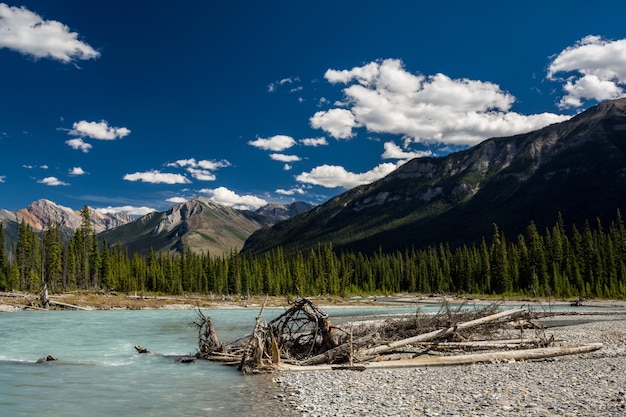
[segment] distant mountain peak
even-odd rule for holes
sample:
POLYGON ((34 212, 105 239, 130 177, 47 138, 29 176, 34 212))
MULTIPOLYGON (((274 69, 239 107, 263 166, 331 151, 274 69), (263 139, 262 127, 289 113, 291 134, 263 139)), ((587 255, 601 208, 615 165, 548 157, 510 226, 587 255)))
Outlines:
MULTIPOLYGON (((82 218, 80 214, 80 210, 74 210, 68 207, 63 206, 47 199, 40 199, 35 201, 28 206, 15 212, 15 218, 19 223, 23 220, 28 224, 36 231, 40 231, 45 229, 58 222, 60 227, 65 228, 71 233, 80 227, 82 223, 82 218)), ((117 213, 105 214, 99 212, 93 208, 89 208, 90 216, 92 224, 91 225, 96 233, 116 227, 134 220, 134 218, 122 212, 117 213)))

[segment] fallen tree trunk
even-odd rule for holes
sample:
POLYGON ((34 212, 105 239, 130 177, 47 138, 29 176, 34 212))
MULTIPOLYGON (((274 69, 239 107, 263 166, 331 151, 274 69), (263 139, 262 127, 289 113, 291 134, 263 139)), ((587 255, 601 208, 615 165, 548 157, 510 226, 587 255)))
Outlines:
POLYGON ((300 362, 303 365, 315 365, 323 363, 330 363, 337 362, 339 358, 340 360, 351 354, 351 348, 362 346, 369 344, 376 339, 377 335, 376 333, 372 333, 352 341, 352 345, 348 342, 322 353, 307 359, 300 362))
POLYGON ((51 305, 55 305, 63 307, 70 308, 78 310, 90 310, 90 308, 83 307, 66 303, 61 302, 57 301, 49 300, 49 304, 51 305))
POLYGON ((399 347, 415 343, 427 341, 431 340, 451 334, 458 330, 471 328, 504 318, 510 318, 524 314, 528 310, 524 309, 518 309, 514 310, 507 310, 488 316, 462 323, 443 329, 437 330, 405 339, 377 346, 373 348, 358 350, 355 354, 355 359, 362 361, 375 356, 381 353, 387 352, 399 347))
MULTIPOLYGON (((469 341, 459 342, 424 342, 419 344, 429 348, 446 349, 456 349, 475 348, 480 349, 503 348, 517 348, 524 345, 545 346, 545 341, 538 338, 516 338, 518 339, 486 340, 469 341)), ((560 338, 558 341, 562 341, 560 338)))
MULTIPOLYGON (((439 366, 465 365, 486 362, 514 360, 530 360, 586 353, 598 350, 602 348, 602 343, 593 343, 591 344, 576 346, 566 346, 518 350, 451 356, 425 357, 410 359, 364 363, 359 368, 371 369, 390 368, 405 368, 439 366)), ((329 364, 309 366, 282 364, 277 369, 285 371, 305 371, 345 369, 345 366, 338 366, 329 364)))

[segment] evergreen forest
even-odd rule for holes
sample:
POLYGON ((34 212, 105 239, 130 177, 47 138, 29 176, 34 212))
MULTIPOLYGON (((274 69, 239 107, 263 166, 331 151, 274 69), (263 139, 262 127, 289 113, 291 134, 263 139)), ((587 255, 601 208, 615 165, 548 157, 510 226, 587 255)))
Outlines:
MULTIPOLYGON (((106 241, 100 241, 90 225, 88 208, 81 209, 82 225, 67 241, 62 239, 58 223, 37 234, 24 220, 19 226, 19 239, 0 251, 0 291, 18 291, 39 292, 45 283, 52 293, 80 290, 170 294, 218 294, 238 296, 255 295, 312 295, 325 294, 342 296, 376 294, 411 293, 444 293, 500 295, 504 296, 618 298, 626 298, 626 229, 619 210, 610 225, 602 225, 599 219, 566 227, 560 215, 551 228, 540 230, 531 222, 523 234, 509 237, 494 224, 490 235, 483 238, 480 244, 451 248, 444 242, 424 249, 407 249, 401 252, 386 253, 381 249, 371 254, 337 251, 330 245, 321 245, 307 253, 298 252, 286 256, 280 247, 260 255, 245 256, 233 251, 226 257, 195 253, 188 249, 181 253, 158 253, 153 250, 146 256, 130 253, 121 245, 109 246, 106 241)), ((5 242, 4 229, 0 222, 0 242, 5 242)))

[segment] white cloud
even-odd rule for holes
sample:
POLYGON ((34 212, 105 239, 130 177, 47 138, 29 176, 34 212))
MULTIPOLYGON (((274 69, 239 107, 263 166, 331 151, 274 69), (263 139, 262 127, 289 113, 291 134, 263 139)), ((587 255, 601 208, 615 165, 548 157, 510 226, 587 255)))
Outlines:
POLYGON ((245 210, 255 209, 268 204, 266 200, 252 195, 245 195, 241 196, 230 190, 224 187, 219 187, 215 189, 203 189, 199 192, 209 195, 211 200, 219 204, 245 210))
POLYGON ((45 178, 37 181, 38 183, 43 184, 50 186, 65 186, 70 185, 67 183, 62 181, 55 177, 47 177, 45 178))
POLYGON ((305 146, 310 146, 314 147, 321 146, 325 146, 329 145, 325 137, 320 137, 318 138, 308 138, 300 139, 299 142, 303 144, 305 146))
POLYGON ((88 137, 92 139, 105 140, 110 140, 121 139, 132 132, 126 127, 110 127, 107 122, 103 120, 99 122, 89 122, 82 120, 73 124, 73 128, 69 133, 69 134, 82 137, 88 137))
POLYGON ((6 177, 7 176, 4 175, 0 176, 0 183, 5 183, 6 177))
POLYGON ((626 83, 626 39, 614 41, 591 35, 582 39, 572 46, 565 49, 555 56, 548 68, 548 79, 565 82, 563 88, 566 94, 562 97, 558 104, 560 108, 571 108, 582 107, 584 100, 595 100, 599 101, 624 97, 624 87, 626 83), (565 79, 556 75, 562 73, 565 79))
POLYGON ((200 169, 188 167, 187 170, 192 176, 194 178, 200 181, 212 181, 216 180, 216 176, 210 172, 211 171, 200 169))
POLYGON ((127 214, 131 216, 142 216, 158 210, 152 208, 144 206, 139 207, 131 206, 121 206, 115 207, 109 206, 105 208, 99 208, 95 210, 98 212, 104 214, 110 214, 122 212, 127 214))
POLYGON ((253 141, 249 141, 248 144, 257 148, 265 150, 270 150, 276 152, 280 152, 289 148, 290 148, 296 144, 296 141, 292 137, 284 135, 276 135, 269 138, 260 138, 253 141))
POLYGON ((431 150, 425 151, 406 151, 401 148, 393 142, 385 142, 384 145, 384 153, 380 156, 384 159, 395 159, 406 160, 415 158, 420 157, 431 156, 432 154, 431 150))
POLYGON ((50 166, 43 164, 45 165, 41 165, 40 168, 43 169, 48 169, 49 167, 50 166))
POLYGON ((415 142, 466 145, 473 145, 489 137, 503 136, 526 132, 565 120, 570 117, 547 113, 531 115, 523 115, 510 110, 516 98, 493 83, 467 79, 453 79, 443 74, 428 76, 411 74, 405 70, 400 60, 388 59, 370 63, 363 66, 341 71, 329 69, 324 76, 330 82, 348 84, 343 90, 344 98, 338 105, 345 108, 334 108, 316 113, 310 120, 311 127, 322 129, 337 139, 345 139, 355 136, 354 129, 363 125, 369 132, 395 134, 405 136, 415 142))
MULTIPOLYGON (((268 86, 268 92, 272 93, 276 91, 280 86, 287 84, 292 84, 300 81, 300 77, 288 77, 275 82, 270 83, 268 86)), ((302 87, 291 88, 290 92, 294 92, 293 90, 299 91, 302 87)))
POLYGON ((304 183, 322 186, 328 188, 334 188, 341 187, 347 189, 352 188, 356 186, 370 183, 384 177, 396 169, 397 165, 393 163, 383 163, 364 173, 356 173, 348 172, 345 168, 340 166, 326 165, 319 166, 310 171, 299 174, 296 178, 297 181, 304 183))
POLYGON ((187 199, 186 199, 182 197, 173 197, 166 199, 166 203, 167 202, 175 204, 178 204, 187 202, 187 199))
POLYGON ((277 194, 286 195, 291 195, 298 194, 303 195, 306 193, 303 189, 299 188, 293 188, 288 190, 282 189, 278 189, 275 191, 277 194))
POLYGON ((189 159, 178 160, 172 163, 168 163, 167 166, 173 166, 186 167, 199 168, 209 170, 215 170, 221 168, 228 167, 231 165, 229 161, 225 160, 218 161, 214 160, 201 160, 197 161, 194 157, 189 159))
POLYGON ((86 172, 80 167, 74 167, 70 170, 69 170, 68 174, 72 176, 80 176, 86 174, 86 172))
POLYGON ((35 58, 51 58, 66 63, 79 59, 85 60, 99 57, 100 53, 83 41, 78 40, 78 33, 70 31, 69 27, 57 21, 51 20, 44 20, 38 15, 23 7, 11 7, 4 3, 0 3, 0 48, 7 48, 35 58))
POLYGON ((198 161, 197 166, 203 169, 211 170, 215 170, 221 168, 228 167, 231 165, 229 161, 225 160, 218 161, 212 160, 214 161, 208 160, 202 160, 198 161))
POLYGON ((76 139, 71 139, 66 141, 65 143, 72 148, 76 150, 80 150, 84 153, 88 153, 91 148, 93 147, 91 144, 84 142, 84 140, 80 138, 74 138, 76 139))
POLYGON ((322 129, 337 139, 348 139, 354 136, 353 128, 361 126, 356 120, 355 115, 349 110, 335 108, 325 111, 316 112, 310 119, 310 124, 313 128, 322 129))
POLYGON ((158 184, 162 183, 167 184, 184 184, 192 182, 183 175, 179 174, 169 173, 162 173, 156 170, 152 170, 147 172, 138 172, 131 174, 126 174, 122 179, 133 182, 138 181, 149 183, 158 184))
POLYGON ((300 161, 301 159, 299 156, 295 155, 288 155, 276 153, 272 153, 274 154, 270 154, 270 158, 273 160, 284 162, 291 162, 300 161))
POLYGON ((169 167, 184 167, 191 174, 193 178, 203 181, 213 181, 217 178, 211 171, 221 168, 230 166, 231 164, 226 160, 217 161, 213 160, 203 160, 197 161, 194 157, 189 159, 185 159, 174 161, 176 162, 165 164, 169 167))

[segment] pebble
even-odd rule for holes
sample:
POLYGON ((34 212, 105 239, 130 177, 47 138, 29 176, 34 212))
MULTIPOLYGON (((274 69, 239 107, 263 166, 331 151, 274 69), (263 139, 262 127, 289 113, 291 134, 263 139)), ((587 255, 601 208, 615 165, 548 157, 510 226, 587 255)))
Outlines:
POLYGON ((281 373, 275 380, 290 407, 302 417, 405 416, 600 416, 626 416, 626 315, 600 316, 601 321, 548 329, 548 333, 565 340, 556 344, 570 345, 603 342, 603 348, 595 352, 540 360, 490 363, 459 366, 404 369, 371 369, 361 372, 348 370, 281 373))

